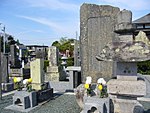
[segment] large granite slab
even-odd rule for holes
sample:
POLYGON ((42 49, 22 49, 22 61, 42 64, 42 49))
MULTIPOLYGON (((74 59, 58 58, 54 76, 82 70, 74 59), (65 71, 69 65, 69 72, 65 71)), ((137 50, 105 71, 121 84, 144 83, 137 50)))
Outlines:
POLYGON ((82 81, 84 82, 86 77, 91 75, 93 82, 96 82, 98 78, 102 77, 107 78, 111 77, 113 73, 113 63, 111 62, 106 62, 102 61, 98 62, 97 61, 95 57, 103 48, 107 43, 117 40, 117 34, 112 31, 114 31, 114 27, 117 23, 117 17, 120 10, 119 8, 110 6, 108 5, 102 5, 88 4, 84 4, 81 6, 80 13, 80 35, 81 61, 81 72, 83 77, 82 81))

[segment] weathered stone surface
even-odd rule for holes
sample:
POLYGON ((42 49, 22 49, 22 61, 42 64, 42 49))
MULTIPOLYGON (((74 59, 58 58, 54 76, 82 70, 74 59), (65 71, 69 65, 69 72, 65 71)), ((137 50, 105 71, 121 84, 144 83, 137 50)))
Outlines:
POLYGON ((135 40, 123 42, 116 42, 110 43, 105 46, 100 54, 101 55, 96 56, 97 59, 100 60, 117 61, 120 61, 133 62, 149 60, 150 58, 150 42, 148 38, 144 32, 140 31, 138 35, 135 38, 135 40))
MULTIPOLYGON (((2 83, 2 76, 1 63, 1 42, 0 44, 0 84, 2 83)), ((2 99, 2 85, 0 85, 0 94, 0 99, 2 99)), ((0 37, 0 43, 1 41, 2 37, 1 39, 0 37)))
POLYGON ((128 76, 122 75, 124 76, 120 75, 122 76, 118 75, 117 76, 117 80, 120 80, 125 81, 123 80, 128 81, 137 81, 137 76, 128 76))
POLYGON ((47 76, 46 74, 45 79, 47 81, 59 81, 60 77, 60 73, 58 72, 47 72, 47 76))
POLYGON ((47 68, 47 72, 59 72, 60 71, 60 67, 56 66, 48 66, 47 68))
POLYGON ((120 11, 117 18, 118 24, 123 23, 132 23, 132 12, 128 10, 124 9, 121 11, 120 11))
POLYGON ((100 53, 101 54, 95 57, 99 60, 112 61, 117 61, 124 62, 122 61, 129 62, 134 62, 149 60, 150 58, 150 47, 145 44, 144 42, 138 41, 134 41, 130 42, 116 42, 110 43, 104 47, 102 52, 100 53))
POLYGON ((49 66, 57 66, 58 64, 59 55, 58 52, 59 52, 57 48, 58 47, 52 46, 50 48, 49 46, 48 54, 49 66))
POLYGON ((144 75, 138 74, 138 77, 143 78, 145 80, 146 84, 146 93, 145 97, 150 99, 150 76, 148 75, 144 75))
MULTIPOLYGON (((78 40, 74 40, 74 66, 80 66, 81 65, 80 58, 80 51, 79 48, 80 50, 79 45, 79 41, 78 40)), ((77 35, 79 34, 76 33, 76 37, 79 37, 77 35)))
POLYGON ((108 81, 107 86, 109 95, 110 94, 119 95, 130 96, 135 97, 142 96, 146 95, 146 85, 145 81, 141 80, 135 81, 130 82, 132 81, 127 81, 123 80, 125 81, 115 79, 111 79, 113 80, 108 81))
POLYGON ((135 41, 139 41, 143 42, 148 46, 150 46, 150 41, 146 35, 143 31, 140 31, 138 35, 135 37, 135 41))
POLYGON ((124 34, 126 35, 119 35, 118 37, 120 42, 122 42, 133 41, 133 35, 129 34, 124 34))
POLYGON ((62 72, 62 68, 58 66, 48 66, 47 68, 47 72, 45 78, 46 81, 58 81, 64 79, 60 77, 62 77, 60 72, 62 72))
POLYGON ((52 47, 49 47, 48 54, 49 66, 47 68, 47 72, 45 78, 46 81, 58 81, 62 78, 61 77, 60 74, 61 76, 60 72, 62 69, 62 68, 58 66, 59 52, 58 54, 59 50, 54 46, 50 46, 52 47))
POLYGON ((113 73, 113 68, 112 70, 113 63, 109 62, 102 62, 104 61, 97 62, 97 59, 96 61, 95 57, 102 49, 108 42, 112 42, 113 41, 118 40, 115 33, 112 31, 114 31, 114 27, 117 23, 116 19, 119 12, 120 11, 119 8, 106 5, 100 5, 88 4, 84 4, 81 6, 80 13, 80 38, 81 58, 81 67, 82 73, 81 71, 83 78, 82 80, 84 83, 86 76, 91 76, 93 80, 93 82, 96 82, 98 78, 103 77, 111 77, 113 73))
POLYGON ((113 99, 113 102, 114 110, 111 112, 116 113, 143 113, 144 112, 144 108, 143 107, 137 100, 127 99, 119 99, 115 98, 117 99, 113 99))
POLYGON ((117 23, 118 23, 115 27, 115 31, 124 31, 125 33, 125 30, 128 31, 132 29, 133 29, 132 24, 132 12, 128 10, 123 9, 125 10, 120 11, 117 16, 117 23))
POLYGON ((11 67, 21 68, 21 63, 17 55, 17 49, 15 45, 10 45, 10 59, 9 59, 11 63, 11 67))
POLYGON ((1 63, 2 67, 1 65, 1 69, 2 73, 1 71, 2 77, 2 82, 5 83, 9 82, 8 77, 9 76, 8 73, 8 67, 7 69, 8 63, 8 56, 2 53, 1 56, 1 60, 2 58, 1 63))
POLYGON ((32 88, 36 90, 41 90, 41 86, 43 82, 44 84, 44 72, 43 67, 44 69, 44 63, 43 59, 36 59, 30 63, 31 75, 32 81, 33 85, 32 83, 32 88))

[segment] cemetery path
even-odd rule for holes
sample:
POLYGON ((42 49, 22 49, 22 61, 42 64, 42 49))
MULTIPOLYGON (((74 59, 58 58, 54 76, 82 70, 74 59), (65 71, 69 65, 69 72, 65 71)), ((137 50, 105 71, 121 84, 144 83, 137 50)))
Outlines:
MULTIPOLYGON (((42 105, 40 105, 34 109, 27 113, 80 113, 81 111, 81 110, 77 104, 76 102, 75 95, 65 94, 55 94, 54 99, 51 100, 45 103, 42 103, 42 105)), ((4 96, 2 100, 1 102, 0 100, 0 113, 21 113, 21 112, 9 110, 3 109, 6 107, 12 104, 12 96, 14 95, 6 95, 8 96, 4 96)))
MULTIPOLYGON (((45 103, 41 103, 40 105, 31 111, 27 113, 80 113, 81 111, 81 110, 77 104, 76 100, 75 95, 73 95, 69 93, 64 94, 60 93, 55 93, 54 95, 54 99, 51 100, 45 103)), ((13 94, 9 94, 11 95, 7 95, 2 98, 2 102, 0 99, 0 113, 23 113, 21 112, 9 110, 7 110, 4 108, 12 104, 12 98, 13 94)), ((145 112, 143 113, 150 113, 150 102, 148 101, 140 101, 140 103, 144 106, 145 112)))

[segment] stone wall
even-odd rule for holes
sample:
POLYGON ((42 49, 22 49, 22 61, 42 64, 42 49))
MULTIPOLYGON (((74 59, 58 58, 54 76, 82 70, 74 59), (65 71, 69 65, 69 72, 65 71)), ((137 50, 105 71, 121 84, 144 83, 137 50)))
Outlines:
POLYGON ((117 34, 114 32, 113 32, 115 27, 114 27, 117 23, 117 15, 120 11, 120 9, 116 7, 114 7, 107 5, 100 5, 88 4, 84 4, 81 6, 80 13, 80 44, 81 52, 80 50, 81 56, 81 60, 82 80, 84 83, 86 75, 87 76, 91 76, 93 78, 93 82, 97 82, 95 81, 100 77, 109 78, 112 76, 113 72, 113 62, 106 62, 102 61, 98 62, 95 57, 95 56, 99 54, 102 49, 107 43, 118 40, 117 38, 117 34))

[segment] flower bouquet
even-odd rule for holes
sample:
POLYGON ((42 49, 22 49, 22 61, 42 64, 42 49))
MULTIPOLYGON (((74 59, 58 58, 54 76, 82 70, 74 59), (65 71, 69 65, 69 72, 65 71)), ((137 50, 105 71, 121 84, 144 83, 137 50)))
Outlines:
POLYGON ((91 96, 92 91, 91 86, 92 79, 89 75, 87 78, 86 76, 86 83, 85 81, 84 87, 86 90, 87 96, 91 96))
POLYGON ((108 97, 107 90, 106 82, 103 78, 99 78, 97 81, 98 86, 97 84, 97 86, 100 92, 100 98, 103 98, 108 97))
POLYGON ((27 91, 30 92, 32 91, 32 87, 31 82, 32 84, 32 78, 28 78, 30 79, 25 79, 24 78, 23 83, 25 86, 27 91))
POLYGON ((22 90, 22 83, 21 85, 22 78, 20 77, 14 77, 13 81, 15 85, 15 87, 18 91, 22 90))

